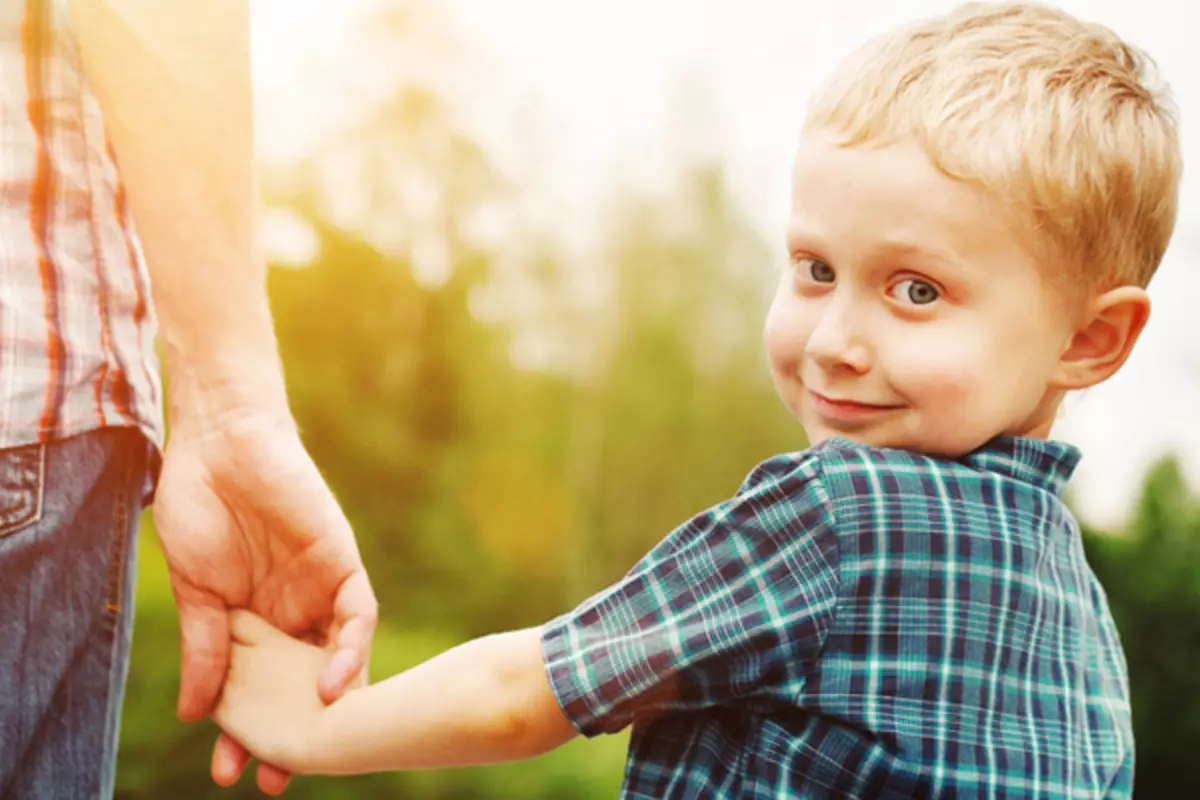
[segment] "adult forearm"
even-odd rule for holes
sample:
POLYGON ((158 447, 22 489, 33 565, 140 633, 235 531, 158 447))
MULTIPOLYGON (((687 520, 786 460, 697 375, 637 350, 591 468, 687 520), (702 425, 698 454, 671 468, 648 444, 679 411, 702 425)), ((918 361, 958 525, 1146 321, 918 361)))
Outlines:
POLYGON ((361 774, 370 772, 461 767, 520 760, 547 752, 571 739, 576 732, 559 710, 542 667, 538 629, 531 629, 491 636, 457 647, 411 670, 349 694, 328 708, 312 739, 307 759, 312 772, 327 774, 361 774))
POLYGON ((151 277, 170 385, 169 409, 172 416, 189 415, 210 422, 230 407, 249 406, 286 411, 286 400, 266 292, 266 265, 257 239, 257 182, 254 156, 247 0, 215 0, 186 4, 147 0, 69 0, 88 78, 100 101, 151 277))

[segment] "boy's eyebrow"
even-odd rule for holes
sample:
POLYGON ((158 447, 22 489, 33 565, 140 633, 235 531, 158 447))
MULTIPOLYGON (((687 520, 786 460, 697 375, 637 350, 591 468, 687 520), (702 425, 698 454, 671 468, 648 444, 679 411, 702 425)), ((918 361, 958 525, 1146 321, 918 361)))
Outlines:
MULTIPOLYGON (((907 259, 937 263, 945 267, 958 268, 964 264, 964 260, 951 250, 922 244, 909 240, 892 238, 880 241, 872 249, 876 257, 907 259)), ((821 239, 798 227, 788 227, 786 234, 787 249, 809 249, 822 250, 821 239)))
POLYGON ((785 241, 789 249, 810 248, 815 248, 819 249, 820 237, 815 236, 799 227, 791 224, 786 230, 786 234, 785 241))
POLYGON ((881 242, 878 249, 881 254, 891 257, 910 258, 936 262, 949 267, 960 267, 963 263, 963 259, 950 250, 916 243, 911 241, 894 239, 881 242))

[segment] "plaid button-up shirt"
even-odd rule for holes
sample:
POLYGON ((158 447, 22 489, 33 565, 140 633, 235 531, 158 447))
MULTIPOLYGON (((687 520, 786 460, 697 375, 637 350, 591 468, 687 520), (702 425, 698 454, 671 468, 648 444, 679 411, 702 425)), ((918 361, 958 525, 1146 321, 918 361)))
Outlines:
POLYGON ((148 275, 140 253, 99 106, 85 80, 65 0, 0 0, 0 448, 30 444, 115 425, 140 427, 156 444, 161 436, 160 396, 148 275))
POLYGON ((1073 798, 1128 797, 1132 791, 1134 751, 1124 655, 1103 591, 1086 562, 1078 526, 1060 496, 1080 454, 1067 444, 1002 437, 959 461, 937 460, 900 451, 871 449, 838 439, 801 453, 775 457, 754 470, 735 496, 676 529, 619 582, 543 628, 543 653, 548 674, 563 711, 586 736, 632 727, 623 798, 944 797, 1073 798))

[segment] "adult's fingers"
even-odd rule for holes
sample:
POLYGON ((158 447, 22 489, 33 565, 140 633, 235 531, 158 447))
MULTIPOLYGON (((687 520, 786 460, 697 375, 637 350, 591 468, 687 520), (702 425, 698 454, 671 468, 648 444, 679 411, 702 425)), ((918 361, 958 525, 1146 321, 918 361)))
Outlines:
POLYGON ((206 594, 186 588, 176 590, 181 640, 181 678, 177 709, 179 718, 186 723, 201 720, 212 712, 226 677, 229 661, 230 639, 228 614, 222 602, 206 594))

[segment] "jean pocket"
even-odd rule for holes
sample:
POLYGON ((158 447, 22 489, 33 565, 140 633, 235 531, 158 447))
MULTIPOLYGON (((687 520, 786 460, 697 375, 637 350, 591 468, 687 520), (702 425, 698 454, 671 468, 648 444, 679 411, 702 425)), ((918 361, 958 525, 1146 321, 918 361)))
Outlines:
POLYGON ((7 537, 40 520, 42 514, 45 459, 45 447, 42 443, 22 447, 0 450, 0 539, 7 537))

